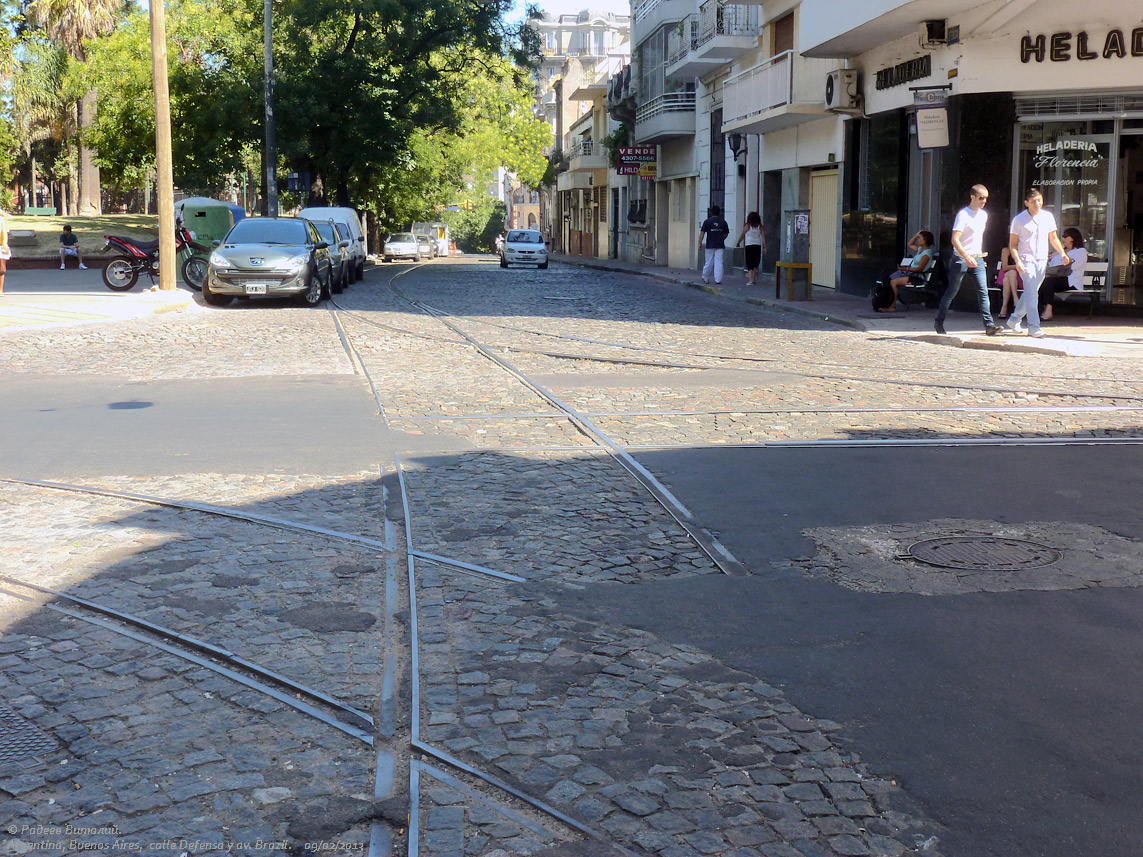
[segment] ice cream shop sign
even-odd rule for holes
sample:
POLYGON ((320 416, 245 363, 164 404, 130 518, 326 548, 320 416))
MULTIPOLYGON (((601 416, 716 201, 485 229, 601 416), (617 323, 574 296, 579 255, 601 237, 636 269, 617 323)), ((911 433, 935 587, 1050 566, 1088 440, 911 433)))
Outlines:
POLYGON ((1068 169, 1100 167, 1103 161, 1103 156, 1094 142, 1076 139, 1065 139, 1036 146, 1034 164, 1034 168, 1059 168, 1068 169))
POLYGON ((1052 62, 1085 61, 1131 57, 1143 57, 1143 26, 1132 30, 1112 29, 1101 39, 1084 31, 1076 33, 1066 32, 1021 36, 1020 55, 1022 63, 1051 61, 1052 62))

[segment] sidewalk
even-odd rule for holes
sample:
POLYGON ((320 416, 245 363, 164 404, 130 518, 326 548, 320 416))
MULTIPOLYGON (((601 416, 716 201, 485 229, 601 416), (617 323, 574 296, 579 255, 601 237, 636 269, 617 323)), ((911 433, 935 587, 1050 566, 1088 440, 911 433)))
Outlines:
POLYGON ((775 297, 774 275, 760 274, 758 286, 746 286, 741 271, 729 268, 722 285, 704 285, 697 271, 574 256, 552 255, 552 261, 594 269, 636 274, 697 289, 747 303, 810 316, 865 332, 948 346, 1080 357, 1100 356, 1143 357, 1143 319, 1097 315, 1089 319, 1086 306, 1066 307, 1042 326, 1048 336, 1039 340, 1006 331, 991 337, 985 336, 979 316, 975 313, 952 311, 946 320, 946 335, 934 333, 935 310, 917 306, 890 313, 874 312, 869 298, 841 293, 834 289, 814 286, 812 301, 790 301, 775 297))
POLYGON ((103 283, 99 266, 93 264, 89 269, 27 268, 9 269, 5 278, 4 291, 0 298, 0 331, 18 328, 36 328, 128 319, 159 313, 197 308, 192 292, 182 286, 170 292, 150 291, 150 279, 143 276, 130 292, 112 292, 103 283))

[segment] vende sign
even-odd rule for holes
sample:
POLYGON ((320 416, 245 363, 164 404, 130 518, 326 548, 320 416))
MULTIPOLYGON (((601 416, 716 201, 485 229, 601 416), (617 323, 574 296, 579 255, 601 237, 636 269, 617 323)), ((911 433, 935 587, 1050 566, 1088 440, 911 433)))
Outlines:
POLYGON ((657 146, 637 146, 635 147, 618 147, 617 173, 621 175, 639 175, 645 177, 654 177, 657 172, 657 146))

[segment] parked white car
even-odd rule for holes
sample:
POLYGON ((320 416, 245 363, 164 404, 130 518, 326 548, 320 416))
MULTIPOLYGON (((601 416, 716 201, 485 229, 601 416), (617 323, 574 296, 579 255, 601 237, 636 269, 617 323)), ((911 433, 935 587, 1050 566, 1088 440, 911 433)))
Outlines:
POLYGON ((390 235, 385 242, 383 257, 385 262, 389 262, 395 259, 407 259, 418 262, 422 252, 414 235, 410 232, 398 232, 390 235))
POLYGON ((548 251, 542 234, 539 230, 527 229, 518 229, 509 231, 501 248, 500 267, 506 268, 511 264, 533 264, 540 269, 548 269, 548 251))

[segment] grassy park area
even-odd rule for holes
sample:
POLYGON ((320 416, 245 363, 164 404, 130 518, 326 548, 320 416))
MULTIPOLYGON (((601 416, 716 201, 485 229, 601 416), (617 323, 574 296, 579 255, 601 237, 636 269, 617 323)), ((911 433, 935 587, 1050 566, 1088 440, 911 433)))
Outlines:
POLYGON ((7 215, 9 232, 20 230, 29 230, 35 233, 34 243, 27 243, 17 238, 10 243, 14 258, 54 256, 58 253, 59 237, 65 224, 70 224, 78 239, 82 253, 95 255, 105 246, 104 235, 109 234, 123 235, 143 240, 155 240, 158 236, 158 216, 138 214, 111 214, 92 217, 25 216, 7 215))

